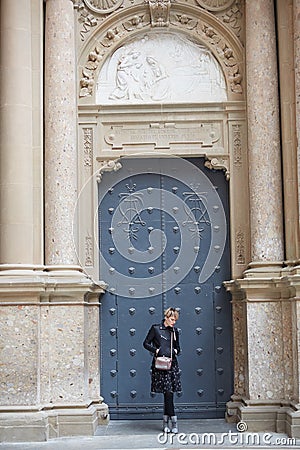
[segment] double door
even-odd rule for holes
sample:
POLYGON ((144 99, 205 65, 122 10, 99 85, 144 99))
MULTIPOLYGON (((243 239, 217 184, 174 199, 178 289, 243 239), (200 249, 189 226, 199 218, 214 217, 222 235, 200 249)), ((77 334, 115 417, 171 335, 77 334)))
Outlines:
POLYGON ((99 186, 99 227, 100 279, 107 283, 107 290, 101 299, 100 317, 101 379, 101 394, 110 408, 111 418, 147 418, 162 417, 162 396, 150 392, 150 369, 152 357, 143 347, 142 343, 152 323, 160 323, 165 309, 170 306, 176 307, 180 313, 178 324, 182 353, 179 357, 183 391, 176 394, 175 400, 178 415, 182 417, 196 417, 211 418, 224 416, 226 404, 232 393, 232 363, 231 308, 229 295, 225 290, 222 283, 230 278, 228 185, 222 172, 208 170, 201 159, 159 158, 123 158, 121 162, 122 167, 118 172, 105 174, 99 186))

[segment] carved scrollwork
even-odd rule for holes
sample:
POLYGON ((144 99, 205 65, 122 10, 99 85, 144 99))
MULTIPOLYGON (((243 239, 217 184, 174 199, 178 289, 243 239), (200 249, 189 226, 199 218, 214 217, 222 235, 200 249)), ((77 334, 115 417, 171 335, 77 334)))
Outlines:
POLYGON ((207 155, 206 157, 207 159, 205 162, 205 166, 210 169, 224 170, 225 172, 226 180, 229 180, 230 176, 229 165, 229 158, 227 157, 211 157, 207 155))
POLYGON ((102 164, 96 175, 96 180, 99 184, 101 182, 103 174, 103 172, 115 172, 122 168, 122 167, 121 163, 117 160, 108 160, 110 161, 106 161, 102 162, 102 164))

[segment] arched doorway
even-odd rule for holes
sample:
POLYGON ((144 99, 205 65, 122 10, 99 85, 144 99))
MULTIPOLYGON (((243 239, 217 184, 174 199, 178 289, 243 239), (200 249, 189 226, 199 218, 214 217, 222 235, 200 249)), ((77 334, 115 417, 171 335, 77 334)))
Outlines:
MULTIPOLYGON (((191 383, 186 377, 187 391, 177 398, 181 413, 188 417, 213 417, 224 416, 225 406, 233 391, 233 383, 230 300, 221 284, 244 269, 247 259, 248 245, 246 241, 245 217, 248 199, 244 113, 245 108, 239 76, 231 77, 231 73, 238 74, 240 70, 236 57, 239 51, 235 39, 231 41, 233 52, 226 43, 221 53, 218 43, 223 46, 220 26, 204 13, 204 19, 217 30, 213 38, 204 24, 201 33, 194 27, 183 33, 176 30, 148 29, 141 32, 136 28, 124 26, 132 35, 130 39, 117 41, 117 36, 108 31, 110 41, 102 39, 103 47, 111 47, 99 71, 97 59, 99 47, 89 53, 86 73, 94 78, 93 83, 87 85, 84 77, 81 86, 82 104, 80 108, 80 125, 82 132, 82 156, 91 177, 95 175, 99 183, 97 193, 93 186, 87 195, 83 210, 88 211, 88 205, 99 213, 96 221, 100 239, 99 248, 90 246, 93 224, 88 215, 81 217, 81 229, 86 230, 84 255, 91 267, 86 267, 93 276, 109 283, 110 274, 116 273, 114 258, 118 265, 117 273, 124 269, 129 277, 134 278, 136 273, 144 270, 143 279, 151 278, 159 268, 163 273, 180 246, 175 243, 171 252, 167 249, 150 267, 128 265, 126 259, 102 233, 115 227, 108 225, 118 207, 120 198, 113 193, 128 195, 131 186, 140 184, 142 171, 124 176, 126 165, 143 157, 143 165, 148 154, 150 162, 175 154, 183 163, 188 158, 211 182, 222 201, 227 226, 223 266, 216 264, 214 272, 200 285, 193 285, 195 299, 186 310, 183 300, 192 285, 187 282, 168 289, 155 286, 148 303, 137 294, 138 286, 122 283, 107 292, 101 299, 100 328, 101 354, 101 394, 109 405, 112 417, 136 416, 140 418, 159 411, 161 401, 149 394, 149 377, 150 357, 142 347, 142 341, 150 324, 161 320, 164 308, 172 304, 181 310, 182 329, 188 328, 188 334, 182 334, 182 343, 192 342, 196 358, 186 353, 182 355, 182 364, 185 369, 193 362, 191 369, 194 379, 191 383), (204 354, 204 347, 195 345, 205 339, 206 369, 198 364, 204 354), (231 200, 230 217, 234 219, 230 226, 231 248, 229 236, 229 195, 231 200), (102 254, 107 254, 110 262, 104 270, 102 254), (121 174, 124 184, 119 185, 115 174, 121 174), (201 324, 203 316, 208 325, 206 329, 201 324), (228 180, 231 173, 234 181, 229 187, 228 180), (167 48, 173 51, 163 60, 167 48), (128 292, 118 292, 121 284, 128 292), (198 302, 202 299, 210 299, 204 304, 198 302), (104 210, 111 211, 103 219, 104 210), (99 264, 96 257, 100 248, 99 264), (93 159, 89 159, 93 148, 93 159), (90 93, 92 104, 88 103, 90 93)), ((167 178, 149 170, 142 177, 142 184, 146 190, 154 184, 161 190, 167 178)), ((145 229, 165 227, 168 216, 150 213, 148 218, 157 222, 140 228, 140 235, 144 232, 144 243, 150 239, 145 229)), ((204 263, 202 251, 199 262, 186 275, 188 281, 193 274, 195 284, 204 263)), ((202 250, 206 247, 207 255, 211 234, 209 220, 205 225, 207 234, 205 242, 201 240, 202 250)), ((167 236, 171 242, 178 237, 172 232, 167 236)), ((183 183, 187 183, 191 176, 187 173, 183 183)), ((132 235, 133 241, 128 250, 138 242, 132 235)), ((187 23, 179 22, 183 28, 187 23)))

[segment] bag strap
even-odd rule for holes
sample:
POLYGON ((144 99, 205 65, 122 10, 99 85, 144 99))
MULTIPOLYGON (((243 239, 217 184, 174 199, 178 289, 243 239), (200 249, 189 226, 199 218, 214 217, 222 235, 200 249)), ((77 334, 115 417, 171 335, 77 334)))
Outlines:
POLYGON ((171 333, 171 353, 170 356, 172 360, 173 343, 173 334, 174 330, 172 330, 171 333))

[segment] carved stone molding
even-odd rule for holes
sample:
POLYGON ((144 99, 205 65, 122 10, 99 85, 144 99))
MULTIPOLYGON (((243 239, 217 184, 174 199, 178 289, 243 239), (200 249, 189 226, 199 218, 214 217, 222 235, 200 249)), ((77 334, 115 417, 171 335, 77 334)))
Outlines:
MULTIPOLYGON (((222 26, 219 20, 217 23, 211 16, 207 17, 208 13, 202 13, 200 19, 195 8, 184 8, 175 4, 169 12, 168 29, 174 31, 182 31, 185 35, 189 35, 193 39, 197 39, 210 49, 221 65, 227 81, 228 87, 228 92, 234 95, 243 96, 243 85, 242 48, 235 36, 227 31, 222 32, 222 26)), ((80 77, 80 84, 79 95, 81 98, 86 97, 90 97, 94 95, 96 79, 101 64, 111 52, 132 35, 135 35, 137 31, 142 30, 146 31, 153 28, 150 15, 147 11, 138 13, 139 8, 134 7, 134 14, 126 16, 122 21, 109 22, 109 27, 105 28, 98 28, 97 35, 93 37, 93 46, 87 54, 86 60, 83 59, 80 77)))
POLYGON ((243 44, 244 40, 244 24, 243 20, 244 16, 244 4, 243 0, 236 0, 229 9, 223 12, 219 16, 225 25, 229 27, 239 39, 243 44))
POLYGON ((80 12, 78 16, 78 21, 81 27, 79 32, 80 34, 81 41, 85 40, 86 35, 88 35, 92 29, 98 25, 98 21, 93 14, 89 13, 89 12, 82 4, 80 8, 77 8, 80 12))
POLYGON ((121 163, 117 160, 111 160, 107 161, 104 161, 100 163, 102 165, 96 174, 96 180, 99 184, 101 182, 103 174, 103 172, 115 172, 122 168, 122 167, 121 163))

